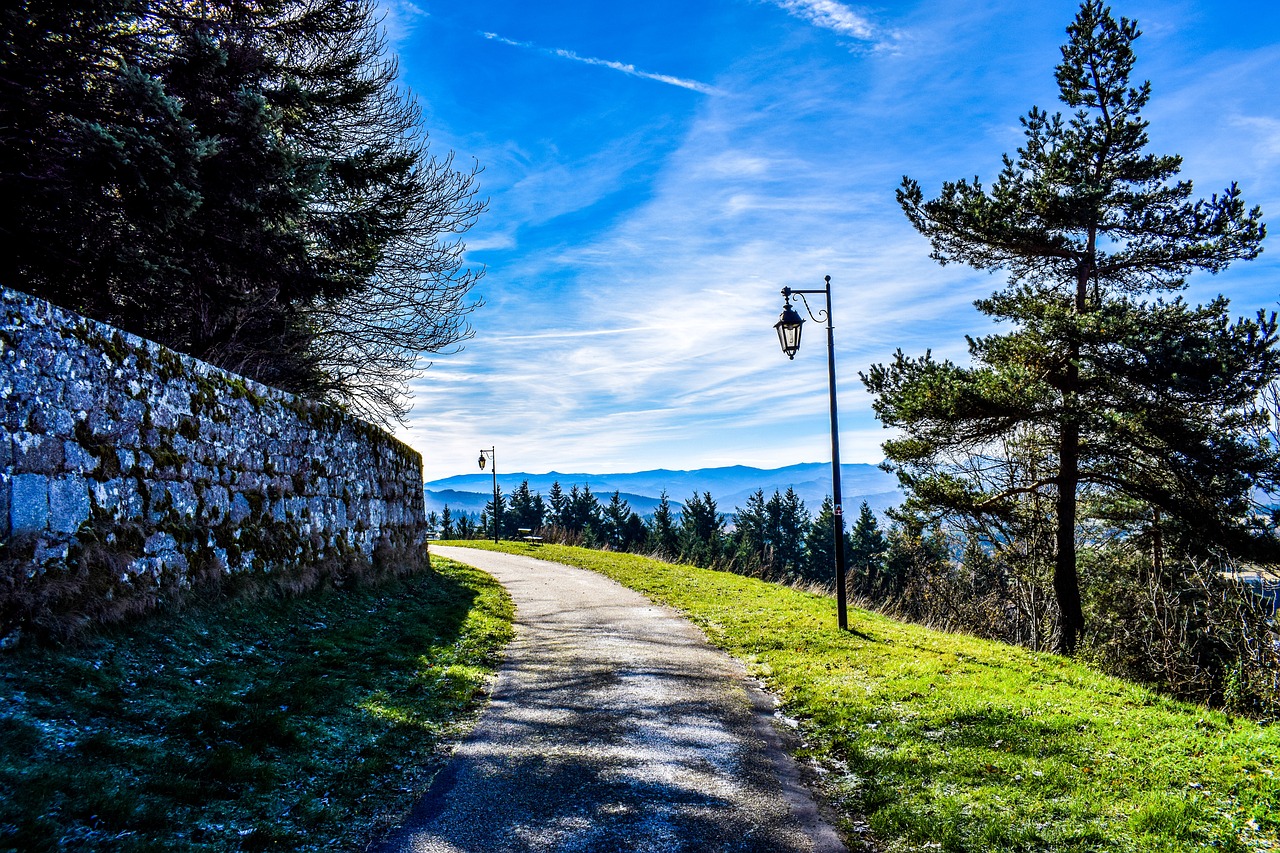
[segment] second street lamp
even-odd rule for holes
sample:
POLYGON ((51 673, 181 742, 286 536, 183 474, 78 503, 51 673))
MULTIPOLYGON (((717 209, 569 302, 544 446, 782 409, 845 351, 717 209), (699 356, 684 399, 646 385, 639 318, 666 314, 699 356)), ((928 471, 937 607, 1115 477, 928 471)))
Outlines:
POLYGON ((784 287, 781 292, 784 297, 784 308, 775 327, 783 351, 792 361, 800 346, 801 330, 804 320, 791 304, 791 296, 798 296, 813 320, 820 323, 825 318, 827 334, 830 423, 831 427, 833 499, 834 505, 833 533, 835 554, 837 613, 839 630, 847 630, 846 583, 846 559, 841 484, 833 325, 831 307, 831 276, 825 276, 825 289, 800 290, 784 287), (826 309, 815 315, 805 299, 805 294, 826 294, 826 309))
POLYGON ((495 544, 499 544, 500 520, 500 511, 496 467, 496 446, 486 450, 480 449, 478 463, 482 472, 486 466, 486 461, 490 461, 493 477, 493 518, 494 540, 495 544))

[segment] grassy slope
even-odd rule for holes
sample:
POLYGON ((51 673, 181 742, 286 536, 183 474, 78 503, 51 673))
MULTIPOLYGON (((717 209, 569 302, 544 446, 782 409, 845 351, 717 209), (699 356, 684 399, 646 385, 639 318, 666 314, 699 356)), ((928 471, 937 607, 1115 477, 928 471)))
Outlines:
POLYGON ((511 602, 494 580, 471 569, 435 558, 432 572, 370 588, 315 594, 289 601, 227 601, 106 633, 77 648, 23 648, 0 655, 0 850, 115 851, 354 850, 417 800, 440 765, 439 740, 457 734, 510 634, 511 602))
POLYGON ((1280 729, 1170 700, 1141 687, 1107 677, 1070 660, 960 635, 940 633, 853 609, 848 635, 836 631, 834 601, 731 574, 667 564, 639 557, 552 546, 503 545, 505 549, 596 570, 688 614, 716 644, 745 661, 784 699, 784 712, 798 719, 806 744, 803 755, 823 768, 826 789, 854 838, 864 815, 879 846, 888 850, 1006 851, 1166 851, 1279 849, 1280 825, 1280 729))

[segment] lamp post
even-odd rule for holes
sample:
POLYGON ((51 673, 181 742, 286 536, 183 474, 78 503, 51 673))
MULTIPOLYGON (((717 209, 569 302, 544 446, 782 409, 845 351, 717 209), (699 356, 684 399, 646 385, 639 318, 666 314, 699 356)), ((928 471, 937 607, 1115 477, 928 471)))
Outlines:
POLYGON ((493 517, 494 538, 495 544, 499 544, 500 518, 500 511, 496 467, 496 446, 487 450, 481 449, 478 461, 479 467, 483 471, 488 461, 492 470, 493 478, 493 517))
POLYGON ((791 296, 798 296, 814 322, 822 322, 825 318, 827 332, 829 395, 832 455, 832 481, 834 510, 833 531, 835 552, 838 626, 840 630, 847 630, 846 586, 846 563, 841 485, 833 325, 832 320, 830 275, 825 277, 825 288, 802 290, 784 287, 781 292, 784 297, 784 308, 775 327, 783 351, 792 361, 799 348, 803 319, 791 304, 791 296), (827 308, 815 315, 805 299, 805 294, 825 294, 827 308))

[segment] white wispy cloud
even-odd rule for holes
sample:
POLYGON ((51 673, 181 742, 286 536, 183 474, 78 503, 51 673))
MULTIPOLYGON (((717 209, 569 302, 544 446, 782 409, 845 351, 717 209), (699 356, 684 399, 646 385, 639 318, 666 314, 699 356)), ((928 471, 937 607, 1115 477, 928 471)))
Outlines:
POLYGON ((381 23, 391 43, 398 46, 403 45, 419 23, 428 17, 429 13, 411 0, 380 0, 378 7, 382 17, 381 23))
POLYGON ((859 41, 881 45, 892 43, 897 40, 897 34, 877 27, 869 19, 836 0, 771 0, 774 5, 792 15, 813 25, 859 41))
POLYGON ((607 68, 635 77, 671 85, 709 95, 720 94, 719 90, 712 86, 695 80, 641 70, 632 64, 592 57, 583 56, 571 50, 556 48, 547 48, 533 43, 510 39, 491 32, 483 32, 482 35, 487 39, 511 46, 534 50, 541 53, 590 65, 607 68))

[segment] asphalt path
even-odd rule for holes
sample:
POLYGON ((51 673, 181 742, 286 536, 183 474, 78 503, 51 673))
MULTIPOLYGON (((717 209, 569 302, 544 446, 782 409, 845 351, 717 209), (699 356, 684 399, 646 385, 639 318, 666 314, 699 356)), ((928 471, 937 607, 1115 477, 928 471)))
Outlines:
POLYGON ((683 617, 598 574, 534 558, 463 548, 433 546, 433 552, 484 570, 504 584, 517 605, 515 633, 487 708, 405 825, 378 849, 383 853, 475 853, 495 851, 752 851, 756 853, 832 853, 846 849, 820 815, 772 724, 774 702, 749 680, 743 665, 708 644, 700 631, 683 617))

